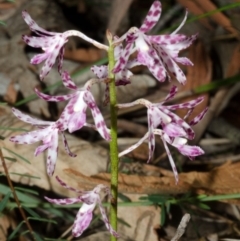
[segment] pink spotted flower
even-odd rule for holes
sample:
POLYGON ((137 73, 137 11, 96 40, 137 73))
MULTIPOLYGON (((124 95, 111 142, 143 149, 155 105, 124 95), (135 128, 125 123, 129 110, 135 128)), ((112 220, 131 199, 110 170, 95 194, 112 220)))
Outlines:
POLYGON ((133 27, 125 34, 114 42, 117 44, 125 40, 126 41, 126 45, 124 50, 117 61, 113 72, 118 73, 122 71, 126 66, 130 55, 136 51, 138 52, 137 59, 142 65, 146 65, 155 78, 162 82, 169 76, 167 70, 173 74, 179 82, 183 84, 186 82, 186 78, 182 70, 178 67, 177 62, 186 65, 193 65, 191 61, 185 57, 178 57, 179 51, 184 49, 190 46, 192 42, 196 39, 196 34, 189 37, 182 34, 176 34, 184 24, 188 15, 186 13, 184 20, 176 30, 170 34, 164 35, 157 35, 153 36, 145 34, 152 29, 158 21, 160 17, 162 9, 161 8, 161 3, 158 1, 154 1, 142 25, 139 29, 137 27, 133 27))
POLYGON ((162 140, 171 164, 176 180, 178 182, 178 176, 176 168, 172 157, 167 145, 167 143, 177 148, 180 153, 192 159, 195 157, 204 153, 200 147, 196 146, 191 146, 187 145, 187 140, 192 140, 194 137, 194 130, 190 127, 197 124, 204 116, 208 108, 205 109, 198 115, 192 120, 188 123, 184 120, 189 116, 195 107, 203 101, 203 97, 200 97, 194 100, 186 102, 181 104, 169 105, 167 106, 162 104, 174 97, 177 91, 177 87, 174 86, 163 102, 157 103, 152 103, 144 99, 140 99, 135 101, 131 103, 123 104, 118 104, 118 108, 123 108, 133 106, 137 104, 142 104, 147 107, 148 123, 148 131, 143 138, 140 139, 137 143, 121 153, 119 156, 125 155, 137 147, 146 140, 148 140, 149 150, 149 156, 148 161, 150 161, 153 155, 155 147, 155 134, 159 135, 162 140), (188 109, 186 116, 182 119, 171 111, 178 109, 188 109), (161 130, 156 128, 161 127, 161 130))
POLYGON ((32 144, 37 142, 41 140, 43 144, 37 147, 34 154, 36 156, 43 152, 43 151, 48 150, 47 159, 47 172, 49 176, 52 176, 54 172, 57 158, 58 148, 58 134, 61 133, 66 152, 73 157, 77 156, 71 152, 68 146, 67 141, 63 131, 67 129, 61 117, 55 122, 46 121, 38 120, 27 115, 14 108, 12 110, 14 115, 21 120, 25 122, 33 125, 38 127, 40 129, 29 132, 11 137, 9 140, 18 144, 32 144))
POLYGON ((120 237, 119 236, 115 230, 114 230, 110 224, 108 219, 104 208, 101 201, 100 193, 102 192, 106 195, 110 193, 110 189, 104 185, 100 184, 95 187, 92 191, 80 191, 73 188, 69 186, 65 183, 58 177, 56 177, 57 181, 64 187, 72 191, 76 192, 79 196, 75 198, 55 199, 51 199, 47 197, 44 198, 49 201, 51 203, 59 205, 68 205, 76 203, 83 203, 77 214, 76 218, 74 222, 72 232, 72 236, 77 237, 79 237, 88 227, 89 226, 93 216, 93 211, 97 204, 99 208, 102 215, 103 220, 106 226, 106 227, 111 234, 116 237, 120 237))
POLYGON ((83 88, 78 89, 76 85, 72 81, 68 73, 64 71, 62 75, 63 77, 63 84, 68 88, 75 91, 74 93, 66 95, 54 96, 47 95, 42 93, 35 89, 36 94, 41 98, 47 101, 51 101, 56 102, 62 101, 69 100, 60 117, 63 119, 64 124, 69 131, 71 133, 82 128, 85 125, 90 126, 98 130, 99 133, 105 140, 110 141, 110 134, 109 130, 106 125, 103 117, 98 107, 90 90, 91 85, 98 80, 91 80, 87 82, 83 88), (86 114, 87 108, 90 108, 93 118, 94 118, 95 126, 92 126, 86 123, 86 114))
POLYGON ((63 33, 51 32, 45 30, 39 26, 37 24, 30 16, 27 11, 23 11, 22 14, 24 20, 30 28, 37 36, 29 36, 23 35, 22 39, 30 46, 36 48, 41 48, 45 53, 38 54, 32 58, 30 62, 33 64, 37 64, 42 63, 44 60, 45 62, 40 73, 40 78, 42 81, 49 72, 53 66, 58 57, 58 69, 60 74, 62 74, 62 69, 64 50, 64 45, 68 40, 70 36, 77 36, 89 42, 99 48, 108 50, 108 47, 88 37, 82 33, 78 31, 74 30, 70 30, 63 33))

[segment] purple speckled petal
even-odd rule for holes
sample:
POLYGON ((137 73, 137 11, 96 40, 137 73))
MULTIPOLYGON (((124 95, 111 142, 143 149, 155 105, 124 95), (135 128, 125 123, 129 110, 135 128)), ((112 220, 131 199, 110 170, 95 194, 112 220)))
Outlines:
POLYGON ((67 71, 63 71, 61 75, 63 82, 63 83, 65 87, 73 90, 77 90, 78 88, 72 80, 71 77, 67 71))
POLYGON ((196 125, 198 122, 202 120, 207 112, 208 108, 207 106, 203 111, 192 120, 190 121, 189 125, 192 126, 196 125))
POLYGON ((40 63, 47 59, 48 58, 50 54, 46 52, 44 53, 35 55, 30 61, 31 64, 35 64, 35 65, 40 63))
POLYGON ((172 157, 171 153, 165 140, 163 139, 165 138, 161 138, 163 142, 166 152, 168 156, 169 161, 173 171, 174 177, 175 175, 176 184, 178 183, 179 179, 179 178, 176 166, 172 157))
POLYGON ((65 49, 64 47, 61 47, 59 51, 58 60, 58 70, 61 75, 62 73, 63 60, 65 49))
POLYGON ((95 65, 91 67, 91 71, 98 77, 96 78, 103 79, 104 79, 108 77, 108 66, 104 65, 100 66, 98 66, 95 65))
POLYGON ((178 146, 176 146, 178 150, 182 155, 190 157, 190 158, 198 156, 204 154, 204 152, 201 148, 197 146, 183 145, 182 146, 180 145, 178 146))
POLYGON ((147 32, 153 28, 158 21, 160 17, 161 13, 161 3, 158 1, 154 1, 150 8, 150 9, 143 23, 140 28, 140 31, 145 32, 143 33, 147 32))
POLYGON ((176 137, 180 136, 185 137, 187 136, 187 134, 184 129, 180 126, 174 123, 171 123, 167 124, 165 127, 164 125, 163 131, 170 137, 176 137))
POLYGON ((153 118, 154 118, 153 116, 154 112, 154 108, 148 108, 148 114, 147 112, 148 120, 148 130, 149 136, 148 134, 149 143, 148 141, 149 153, 149 157, 147 162, 148 162, 152 159, 154 152, 155 148, 155 144, 154 127, 153 118))
POLYGON ((109 131, 106 125, 103 117, 98 107, 97 106, 95 101, 90 91, 85 91, 84 95, 84 99, 88 106, 90 108, 94 119, 95 125, 97 129, 100 134, 105 140, 110 141, 111 138, 110 135, 109 131))
POLYGON ((35 21, 31 18, 27 11, 23 10, 25 11, 22 11, 22 16, 24 20, 30 28, 33 31, 37 33, 40 33, 38 32, 45 34, 49 36, 49 35, 51 36, 57 33, 50 32, 45 30, 37 25, 35 21))
POLYGON ((62 205, 68 205, 72 204, 79 203, 80 199, 79 201, 79 198, 72 198, 56 199, 52 199, 45 196, 44 198, 49 202, 53 204, 62 205))
POLYGON ((52 130, 51 142, 48 149, 47 162, 47 172, 49 176, 52 176, 54 172, 57 159, 58 149, 58 129, 53 129, 55 130, 52 130))
POLYGON ((126 67, 128 69, 130 69, 136 66, 142 65, 141 64, 137 59, 136 57, 135 59, 129 60, 128 61, 126 67))
POLYGON ((175 61, 182 64, 183 65, 189 66, 193 66, 193 64, 188 58, 184 57, 178 57, 174 58, 175 61))
POLYGON ((183 21, 181 23, 175 31, 171 33, 171 35, 175 35, 182 27, 185 23, 187 19, 188 13, 188 11, 186 11, 183 21))
POLYGON ((162 45, 155 44, 157 45, 155 46, 161 46, 164 50, 166 52, 173 58, 177 57, 177 56, 179 52, 180 51, 189 47, 197 38, 198 34, 194 34, 196 35, 186 36, 180 41, 176 40, 172 40, 172 44, 162 45))
POLYGON ((168 45, 172 45, 180 43, 183 41, 185 41, 188 37, 182 34, 178 34, 174 35, 152 35, 154 36, 148 35, 148 37, 149 41, 156 44, 163 45, 167 47, 168 45))
POLYGON ((9 140, 18 144, 32 144, 41 140, 45 138, 49 133, 49 128, 44 128, 46 129, 42 129, 34 131, 33 131, 19 135, 14 136, 10 137, 10 139, 9 140))
POLYGON ((197 99, 193 100, 180 104, 171 105, 166 107, 167 108, 171 110, 184 109, 184 108, 187 109, 192 109, 194 108, 204 100, 204 97, 198 97, 197 99))
POLYGON ((38 37, 33 36, 29 36, 23 35, 22 38, 23 41, 28 45, 35 48, 48 48, 52 45, 54 44, 55 40, 54 38, 46 36, 41 37, 37 36, 38 37))
POLYGON ((163 65, 162 61, 159 57, 154 49, 151 49, 145 52, 143 51, 138 52, 138 61, 142 64, 147 66, 149 70, 154 76, 158 81, 162 82, 165 80, 166 76, 166 70, 164 66, 163 65))
POLYGON ((134 42, 137 38, 138 37, 136 33, 130 32, 129 32, 126 37, 126 44, 127 42, 125 49, 123 50, 121 55, 117 61, 113 70, 113 73, 117 73, 121 71, 126 68, 127 62, 131 53, 132 50, 134 46, 134 42))
POLYGON ((48 121, 44 121, 33 118, 23 113, 17 109, 13 108, 12 107, 12 111, 15 116, 22 121, 23 121, 30 124, 35 125, 39 125, 37 126, 41 125, 44 126, 52 124, 53 122, 48 121))
POLYGON ((119 154, 118 156, 121 157, 127 154, 135 149, 141 145, 144 141, 148 139, 149 134, 148 132, 144 135, 145 136, 141 138, 138 142, 131 146, 126 149, 120 153, 119 154))
POLYGON ((178 90, 177 86, 172 86, 168 94, 165 98, 164 102, 161 103, 163 103, 172 99, 172 97, 173 99, 176 94, 178 90))
POLYGON ((87 192, 85 191, 78 190, 72 187, 71 187, 68 185, 57 176, 56 177, 57 182, 58 181, 60 185, 69 190, 73 191, 77 193, 84 194, 87 192))
POLYGON ((47 149, 48 149, 50 145, 48 142, 47 144, 43 144, 43 145, 37 147, 34 153, 35 156, 37 156, 47 149))
POLYGON ((92 219, 92 214, 94 207, 95 209, 95 204, 89 205, 88 205, 84 203, 77 214, 76 218, 73 225, 72 234, 75 237, 79 237, 88 227, 92 219))
POLYGON ((37 95, 42 99, 51 102, 49 101, 53 102, 57 102, 64 101, 68 100, 76 95, 75 93, 66 95, 55 96, 51 96, 43 93, 41 92, 36 88, 34 90, 37 95))
POLYGON ((103 207, 100 199, 99 196, 97 200, 99 207, 102 217, 103 220, 107 229, 113 236, 118 237, 119 237, 119 234, 112 228, 111 224, 110 224, 105 211, 104 207, 103 207))
MULTIPOLYGON (((185 84, 186 82, 186 77, 182 70, 181 70, 175 62, 170 56, 166 55, 161 55, 163 61, 165 65, 168 69, 176 78, 181 84, 185 84)), ((160 48, 161 50, 161 47, 160 48)))
POLYGON ((72 133, 75 131, 76 131, 82 128, 86 122, 86 109, 82 110, 84 111, 79 111, 72 114, 71 115, 70 120, 69 118, 68 129, 71 134, 72 133))
POLYGON ((43 80, 44 78, 49 72, 53 66, 56 60, 57 56, 58 56, 61 49, 65 43, 66 41, 63 35, 56 35, 56 44, 51 47, 45 51, 48 53, 48 57, 45 63, 42 68, 41 72, 40 73, 40 79, 43 80))
POLYGON ((185 131, 187 134, 187 138, 191 140, 194 139, 195 134, 194 132, 188 123, 186 122, 174 113, 170 111, 165 107, 163 107, 162 106, 161 111, 164 113, 169 117, 171 118, 171 122, 181 126, 185 131))
POLYGON ((71 152, 69 147, 68 144, 67 140, 65 136, 64 132, 61 132, 62 137, 65 150, 68 154, 68 155, 72 157, 76 157, 77 155, 71 152))

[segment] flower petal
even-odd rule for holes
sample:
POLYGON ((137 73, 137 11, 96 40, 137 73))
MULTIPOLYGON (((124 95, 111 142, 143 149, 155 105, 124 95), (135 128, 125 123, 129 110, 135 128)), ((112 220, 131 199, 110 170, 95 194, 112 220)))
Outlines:
POLYGON ((175 31, 171 33, 171 35, 175 35, 182 27, 185 23, 187 19, 188 13, 188 11, 186 11, 183 21, 181 23, 175 31))
POLYGON ((119 237, 119 234, 112 228, 111 224, 110 224, 105 211, 104 207, 103 207, 100 199, 98 196, 98 200, 97 200, 100 211, 104 222, 107 229, 113 236, 118 237, 119 237))
POLYGON ((10 137, 10 139, 9 140, 18 144, 32 144, 39 141, 44 139, 49 133, 49 127, 42 129, 34 131, 33 131, 19 135, 14 136, 10 137))
POLYGON ((56 130, 52 130, 52 133, 51 142, 48 149, 47 164, 47 172, 49 176, 52 176, 54 172, 57 158, 58 150, 58 129, 54 129, 56 130))
POLYGON ((148 134, 149 132, 148 136, 149 142, 148 141, 149 151, 149 157, 147 163, 152 159, 154 153, 155 147, 155 143, 154 128, 153 115, 154 109, 150 108, 148 108, 148 114, 147 112, 148 118, 148 134))
POLYGON ((174 35, 148 35, 148 38, 150 42, 160 45, 167 46, 165 47, 169 46, 179 43, 180 43, 186 39, 188 37, 185 35, 181 34, 178 34, 174 35))
POLYGON ((94 119, 95 125, 97 129, 100 134, 105 140, 110 141, 110 139, 111 139, 109 130, 106 125, 103 117, 98 107, 97 106, 95 101, 90 91, 85 91, 84 96, 85 97, 83 97, 89 108, 90 108, 94 119))
POLYGON ((32 117, 25 114, 18 110, 19 109, 12 108, 12 111, 15 116, 19 119, 27 123, 34 125, 46 125, 44 126, 52 124, 53 122, 48 121, 44 121, 33 118, 32 117))
POLYGON ((169 159, 170 164, 172 168, 174 176, 175 176, 176 184, 178 183, 179 179, 179 178, 176 166, 171 154, 167 144, 164 139, 165 138, 161 138, 163 142, 165 149, 169 159))
POLYGON ((148 13, 143 23, 140 28, 140 31, 145 32, 143 33, 147 32, 153 28, 158 21, 160 17, 161 13, 161 3, 158 1, 154 1, 150 8, 148 13))
POLYGON ((78 88, 72 80, 71 77, 67 71, 63 71, 63 74, 62 72, 61 77, 63 81, 63 83, 65 87, 73 90, 77 90, 77 88, 78 88))
POLYGON ((65 150, 68 154, 68 155, 72 157, 76 157, 77 155, 71 152, 69 147, 68 144, 67 140, 64 134, 64 132, 61 132, 62 138, 63 138, 63 142, 65 150))
POLYGON ((40 79, 43 80, 44 78, 49 72, 53 66, 60 51, 64 44, 65 44, 66 40, 63 36, 63 34, 60 34, 55 36, 56 38, 56 44, 51 47, 52 48, 47 49, 48 57, 45 63, 42 68, 41 72, 40 73, 40 79))
POLYGON ((125 68, 126 68, 127 62, 134 46, 134 41, 139 37, 133 32, 129 32, 126 37, 126 46, 124 50, 123 50, 121 55, 117 61, 113 70, 113 73, 117 73, 121 71, 125 68))
POLYGON ((54 96, 48 95, 41 92, 36 88, 34 90, 37 95, 42 99, 51 102, 49 101, 54 102, 56 102, 65 101, 73 97, 74 95, 75 97, 75 93, 73 94, 64 95, 54 96))
POLYGON ((204 151, 198 146, 182 145, 182 146, 180 145, 178 146, 176 146, 179 151, 182 155, 187 156, 191 158, 192 157, 198 156, 204 154, 204 151))
POLYGON ((183 104, 179 104, 167 106, 167 108, 171 110, 184 109, 184 108, 188 109, 192 109, 194 108, 204 100, 204 97, 198 97, 197 99, 182 103, 183 104))
POLYGON ((187 134, 184 129, 180 126, 174 123, 170 123, 166 125, 163 129, 166 134, 171 137, 177 137, 181 136, 182 137, 186 137, 187 135, 187 134))
POLYGON ((162 61, 159 57, 154 49, 151 49, 145 52, 143 51, 138 52, 138 61, 142 64, 147 66, 149 70, 154 76, 158 81, 163 82, 165 79, 167 74, 166 71, 165 67, 163 65, 162 61))
POLYGON ((69 190, 73 191, 77 193, 84 194, 87 192, 85 191, 78 190, 69 186, 57 176, 56 177, 57 182, 58 181, 60 185, 69 190))
POLYGON ((49 146, 49 143, 45 144, 44 144, 37 147, 34 153, 35 156, 37 156, 48 148, 49 148, 50 144, 49 146))
POLYGON ((55 34, 57 33, 47 31, 37 25, 36 23, 31 17, 28 13, 28 12, 24 10, 23 12, 22 10, 22 16, 24 20, 30 28, 33 31, 38 33, 39 32, 45 34, 50 35, 50 36, 55 34))
POLYGON ((196 125, 197 123, 203 119, 208 110, 208 107, 206 107, 203 111, 192 120, 190 121, 189 125, 192 126, 196 125))
POLYGON ((79 198, 72 198, 56 199, 51 199, 45 196, 44 198, 49 202, 54 204, 61 205, 67 205, 74 204, 79 202, 79 198))
POLYGON ((89 205, 88 205, 84 203, 77 214, 76 218, 73 225, 72 234, 75 237, 79 237, 88 227, 92 219, 92 214, 94 207, 95 209, 95 204, 89 205))
POLYGON ((65 50, 64 46, 63 48, 62 46, 59 51, 58 60, 58 70, 61 75, 62 73, 63 59, 64 54, 65 50))
POLYGON ((118 156, 119 158, 127 154, 132 151, 138 147, 148 138, 149 134, 149 132, 147 132, 138 142, 133 145, 129 147, 125 150, 119 153, 118 156))
POLYGON ((98 66, 95 65, 91 67, 91 71, 98 77, 96 78, 103 79, 104 79, 108 77, 108 66, 104 65, 100 66, 98 66))

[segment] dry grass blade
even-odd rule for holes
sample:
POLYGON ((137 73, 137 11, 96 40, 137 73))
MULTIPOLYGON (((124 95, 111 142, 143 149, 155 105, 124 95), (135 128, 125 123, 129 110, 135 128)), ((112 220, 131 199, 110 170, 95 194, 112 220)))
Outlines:
POLYGON ((188 223, 190 219, 190 214, 185 214, 182 219, 178 227, 175 235, 171 240, 172 241, 178 241, 184 233, 186 229, 188 223))

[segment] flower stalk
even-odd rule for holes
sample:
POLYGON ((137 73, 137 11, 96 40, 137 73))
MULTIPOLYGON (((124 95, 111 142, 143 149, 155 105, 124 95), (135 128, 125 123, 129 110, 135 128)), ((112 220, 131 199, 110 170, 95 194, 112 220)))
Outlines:
MULTIPOLYGON (((108 68, 109 89, 110 105, 110 115, 111 129, 110 133, 111 137, 110 146, 111 173, 111 193, 112 197, 110 209, 110 222, 113 228, 117 231, 117 208, 118 186, 118 157, 117 134, 117 110, 116 106, 117 104, 116 91, 115 80, 115 76, 112 71, 115 65, 114 48, 113 39, 112 35, 108 30, 107 32, 107 37, 109 42, 108 57, 109 61, 108 68)), ((111 237, 111 241, 116 241, 117 239, 116 237, 112 236, 111 237)))

